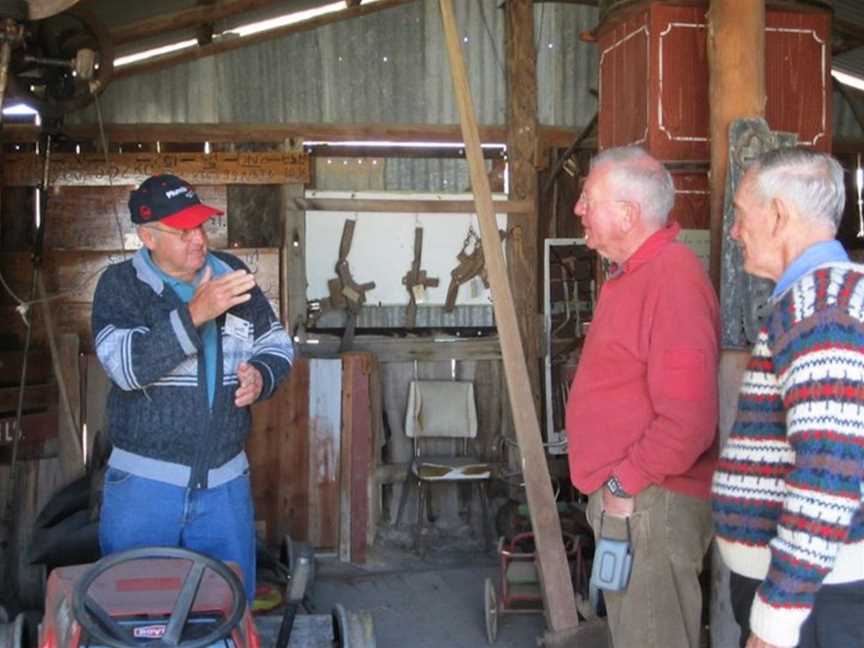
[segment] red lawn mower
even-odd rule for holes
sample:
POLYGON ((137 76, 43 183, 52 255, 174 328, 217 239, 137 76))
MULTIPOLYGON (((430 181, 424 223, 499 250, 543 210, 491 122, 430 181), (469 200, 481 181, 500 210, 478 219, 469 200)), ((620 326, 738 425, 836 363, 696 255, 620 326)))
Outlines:
POLYGON ((51 572, 47 586, 45 613, 39 637, 39 648, 76 648, 83 646, 170 648, 203 648, 216 644, 238 648, 260 648, 259 637, 247 605, 241 580, 233 570, 223 563, 198 553, 178 548, 154 547, 127 551, 108 556, 95 564, 57 568, 51 572))

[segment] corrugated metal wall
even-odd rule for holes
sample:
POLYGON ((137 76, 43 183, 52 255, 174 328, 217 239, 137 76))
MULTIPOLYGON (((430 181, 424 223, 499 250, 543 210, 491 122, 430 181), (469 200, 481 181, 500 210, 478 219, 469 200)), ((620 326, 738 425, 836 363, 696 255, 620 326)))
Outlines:
MULTIPOLYGON (((442 124, 458 122, 437 1, 426 0, 254 45, 154 73, 114 82, 102 96, 103 115, 108 122, 304 122, 378 122, 442 124)), ((597 107, 587 89, 596 85, 596 52, 594 46, 580 42, 578 34, 596 25, 596 9, 574 5, 540 4, 535 8, 538 49, 538 100, 541 123, 570 126, 587 124, 597 107)), ((479 121, 485 124, 503 124, 506 117, 503 38, 505 17, 496 0, 475 0, 455 4, 472 92, 479 121)), ((91 121, 96 117, 92 109, 71 117, 75 121, 91 121)))
MULTIPOLYGON (((100 99, 104 120, 117 123, 248 122, 375 122, 447 124, 459 123, 437 1, 426 0, 186 63, 165 70, 113 82, 100 99)), ((596 101, 588 89, 596 86, 596 46, 581 42, 579 34, 596 26, 597 9, 590 7, 541 3, 535 9, 535 37, 538 47, 538 112, 542 124, 576 127, 586 124, 596 111, 596 101)), ((507 107, 504 74, 504 13, 496 0, 473 0, 455 4, 475 107, 480 124, 505 124, 507 107)), ((464 190, 469 184, 465 160, 418 160, 392 159, 387 161, 384 189, 443 192, 464 190)), ((92 122, 96 117, 94 108, 70 116, 71 122, 92 122)))

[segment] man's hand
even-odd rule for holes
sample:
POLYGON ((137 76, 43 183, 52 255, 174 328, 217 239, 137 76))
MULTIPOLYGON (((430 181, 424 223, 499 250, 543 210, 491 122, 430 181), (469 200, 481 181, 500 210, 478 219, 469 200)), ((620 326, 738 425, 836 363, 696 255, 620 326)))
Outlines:
POLYGON ((631 497, 627 498, 618 497, 613 494, 604 485, 603 490, 603 511, 611 516, 620 517, 629 517, 634 511, 635 498, 631 497))
POLYGON ((245 270, 237 270, 213 280, 211 267, 207 266, 192 298, 188 304, 189 310, 193 323, 196 328, 224 313, 234 306, 245 302, 252 298, 249 291, 255 286, 255 279, 253 275, 245 270))
POLYGON ((238 366, 237 373, 240 382, 240 386, 235 393, 235 405, 238 407, 244 407, 253 403, 257 400, 261 393, 263 386, 263 379, 258 369, 249 363, 243 362, 238 366))
POLYGON ((749 637, 745 648, 789 648, 775 645, 767 642, 763 640, 756 635, 751 633, 749 637))

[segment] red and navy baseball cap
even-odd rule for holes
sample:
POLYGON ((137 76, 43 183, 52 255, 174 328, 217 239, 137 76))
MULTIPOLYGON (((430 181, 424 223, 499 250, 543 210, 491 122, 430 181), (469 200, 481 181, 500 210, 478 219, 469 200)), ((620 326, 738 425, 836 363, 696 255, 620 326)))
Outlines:
POLYGON ((129 206, 132 223, 140 225, 158 222, 177 229, 192 229, 198 227, 212 216, 224 214, 221 210, 202 204, 193 188, 189 183, 174 175, 164 174, 148 178, 135 190, 130 193, 129 206))

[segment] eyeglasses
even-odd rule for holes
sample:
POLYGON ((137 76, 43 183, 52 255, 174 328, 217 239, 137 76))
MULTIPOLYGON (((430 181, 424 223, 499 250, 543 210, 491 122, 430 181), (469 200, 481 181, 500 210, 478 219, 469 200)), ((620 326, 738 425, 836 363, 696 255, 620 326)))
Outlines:
POLYGON ((179 237, 182 243, 187 243, 193 239, 196 234, 206 238, 207 232, 203 225, 200 225, 194 228, 179 230, 172 230, 166 229, 153 225, 142 225, 142 227, 179 237))
POLYGON ((592 211, 601 205, 610 203, 625 204, 633 202, 629 200, 610 199, 593 201, 588 198, 584 192, 580 196, 575 206, 576 208, 586 212, 592 211))

